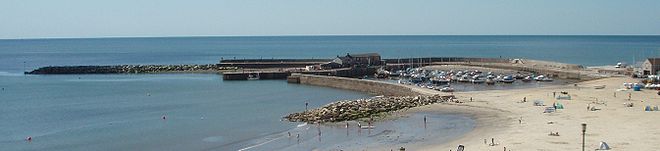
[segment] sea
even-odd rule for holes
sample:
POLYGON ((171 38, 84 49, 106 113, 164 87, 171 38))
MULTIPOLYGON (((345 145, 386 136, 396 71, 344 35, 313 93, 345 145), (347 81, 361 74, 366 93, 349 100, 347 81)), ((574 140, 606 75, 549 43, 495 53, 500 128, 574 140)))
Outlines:
POLYGON ((264 36, 238 37, 170 37, 114 38, 30 39, 0 39, 0 139, 0 150, 51 150, 74 151, 101 150, 331 150, 358 150, 381 147, 420 146, 450 141, 474 129, 475 121, 464 115, 454 114, 415 113, 399 119, 375 122, 376 128, 368 131, 329 125, 316 125, 283 121, 282 117, 289 113, 304 111, 306 101, 312 109, 339 100, 373 97, 372 94, 314 86, 291 84, 281 80, 235 81, 223 81, 220 74, 124 74, 84 75, 24 75, 23 72, 46 66, 83 65, 154 64, 213 64, 225 59, 331 58, 349 53, 376 52, 387 58, 426 57, 470 57, 521 58, 554 61, 591 66, 613 65, 619 62, 636 65, 647 57, 660 57, 660 36, 264 36), (419 121, 423 117, 429 117, 429 125, 422 128, 419 121))

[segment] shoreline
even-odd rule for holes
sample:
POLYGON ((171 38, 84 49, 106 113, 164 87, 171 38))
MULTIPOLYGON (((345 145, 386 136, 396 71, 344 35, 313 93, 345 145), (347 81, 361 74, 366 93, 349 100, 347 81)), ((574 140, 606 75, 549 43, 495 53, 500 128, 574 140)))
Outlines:
MULTIPOLYGON (((424 145, 405 147, 417 150, 455 150, 460 143, 471 150, 500 150, 504 148, 514 150, 575 150, 580 148, 580 124, 584 122, 589 124, 587 132, 587 148, 591 149, 598 148, 599 141, 605 141, 613 148, 627 150, 648 150, 660 146, 649 144, 649 140, 660 140, 660 131, 654 128, 660 121, 649 120, 658 117, 652 112, 644 112, 643 107, 647 105, 654 106, 660 105, 660 99, 655 90, 632 91, 632 89, 620 89, 623 82, 635 82, 640 80, 628 77, 610 77, 573 83, 532 88, 499 90, 457 92, 453 93, 459 101, 464 102, 459 104, 449 103, 438 103, 395 111, 393 115, 388 115, 385 120, 407 117, 398 115, 412 114, 422 112, 461 114, 468 116, 477 121, 475 128, 471 131, 451 141, 430 145, 424 145), (564 109, 559 109, 552 113, 543 113, 545 107, 552 106, 553 102, 563 104, 564 109), (565 90, 571 96, 570 100, 557 99, 553 95, 554 91, 556 95, 565 90), (533 106, 535 100, 543 101, 544 106, 533 106), (625 103, 635 103, 635 107, 624 107, 625 103), (584 110, 587 106, 596 107, 596 110, 584 110), (491 139, 495 140, 495 145, 486 145, 491 143, 491 139), (628 101, 627 96, 630 92, 632 99, 628 101), (549 135, 551 133, 562 134, 558 136, 549 135), (635 141, 648 142, 640 144, 635 141), (602 85, 606 88, 595 88, 602 85), (524 97, 527 102, 522 102, 524 97), (488 141, 484 145, 484 139, 488 141), (471 97, 475 100, 469 101, 471 97)), ((421 91, 428 95, 448 93, 433 91, 416 87, 410 87, 414 91, 421 91)))
MULTIPOLYGON (((446 142, 439 142, 433 145, 423 144, 419 146, 403 146, 407 149, 420 150, 445 150, 450 149, 455 150, 456 147, 463 142, 476 138, 480 138, 487 139, 483 136, 490 136, 497 133, 496 128, 491 126, 504 127, 510 127, 507 121, 514 120, 507 117, 512 113, 508 112, 498 111, 497 109, 485 107, 480 107, 463 104, 443 103, 438 103, 425 106, 417 107, 402 111, 394 118, 406 118, 405 115, 420 113, 425 113, 445 115, 458 115, 467 117, 475 121, 475 125, 470 131, 450 140, 446 142)), ((385 150, 389 148, 380 148, 378 149, 385 150)))

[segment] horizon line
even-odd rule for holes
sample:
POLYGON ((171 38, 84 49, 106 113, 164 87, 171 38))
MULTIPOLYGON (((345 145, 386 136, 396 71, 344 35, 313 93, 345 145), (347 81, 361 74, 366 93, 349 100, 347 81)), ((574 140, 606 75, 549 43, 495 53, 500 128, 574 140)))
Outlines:
POLYGON ((447 35, 441 34, 320 34, 316 35, 310 34, 286 34, 282 35, 175 35, 153 36, 108 36, 86 37, 38 37, 16 38, 0 38, 0 40, 41 40, 74 39, 115 39, 128 38, 126 39, 135 38, 200 38, 223 37, 329 37, 338 36, 336 37, 344 36, 348 37, 355 36, 417 36, 660 36, 660 34, 445 34, 447 35))

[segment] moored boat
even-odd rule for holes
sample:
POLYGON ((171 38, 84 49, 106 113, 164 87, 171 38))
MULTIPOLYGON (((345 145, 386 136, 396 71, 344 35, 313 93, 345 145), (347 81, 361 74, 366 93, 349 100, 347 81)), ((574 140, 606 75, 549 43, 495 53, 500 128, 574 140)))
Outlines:
POLYGON ((504 76, 501 80, 501 82, 508 83, 512 83, 516 80, 512 77, 514 76, 506 75, 508 76, 504 76))

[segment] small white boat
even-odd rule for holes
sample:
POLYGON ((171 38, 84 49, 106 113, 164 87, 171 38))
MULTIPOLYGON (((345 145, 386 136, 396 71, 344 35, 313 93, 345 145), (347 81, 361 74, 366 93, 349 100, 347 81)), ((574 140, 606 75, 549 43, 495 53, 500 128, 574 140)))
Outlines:
POLYGON ((501 80, 501 82, 508 83, 513 83, 515 80, 512 76, 508 75, 506 76, 504 76, 501 80))
POLYGON ((467 77, 469 76, 465 75, 463 76, 459 79, 457 80, 460 82, 471 82, 471 80, 467 77))
POLYGON ((547 77, 541 79, 538 81, 547 82, 552 82, 554 79, 547 77))
POLYGON ((443 92, 453 92, 454 90, 454 88, 448 87, 443 87, 445 88, 441 88, 440 91, 443 92))
POLYGON ((360 126, 361 129, 373 129, 376 127, 372 125, 369 126, 360 126))
POLYGON ((536 81, 546 82, 550 82, 554 80, 554 79, 547 77, 543 75, 540 75, 534 78, 536 81))
POLYGON ((483 79, 474 79, 470 81, 473 83, 483 83, 486 81, 483 79))
POLYGON ((259 80, 260 78, 259 73, 255 73, 257 74, 249 74, 247 78, 247 80, 259 80))

